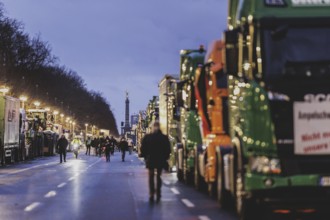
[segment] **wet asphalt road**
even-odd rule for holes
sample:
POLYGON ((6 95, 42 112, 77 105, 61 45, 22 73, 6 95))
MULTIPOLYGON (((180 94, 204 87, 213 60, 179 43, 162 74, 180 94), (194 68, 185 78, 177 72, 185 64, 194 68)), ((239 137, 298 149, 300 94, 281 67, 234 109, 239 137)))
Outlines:
POLYGON ((219 209, 217 203, 206 195, 196 191, 192 188, 177 182, 175 174, 163 174, 163 196, 160 204, 149 205, 148 198, 147 173, 142 162, 135 154, 127 155, 126 162, 121 162, 120 153, 116 152, 111 159, 111 163, 106 163, 104 158, 100 158, 93 156, 86 156, 81 153, 77 160, 69 153, 67 163, 59 164, 59 157, 47 157, 24 163, 0 168, 0 220, 29 219, 33 220, 58 219, 88 220, 92 219, 135 220, 161 219, 172 220, 178 219, 187 220, 202 219, 200 220, 216 219, 231 220, 238 219, 235 215, 219 209))

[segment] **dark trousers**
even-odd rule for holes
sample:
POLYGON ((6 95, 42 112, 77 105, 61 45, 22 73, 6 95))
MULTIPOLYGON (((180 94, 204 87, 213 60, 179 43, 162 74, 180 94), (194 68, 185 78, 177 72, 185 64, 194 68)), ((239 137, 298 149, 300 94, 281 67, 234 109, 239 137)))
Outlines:
POLYGON ((149 168, 149 189, 150 197, 154 196, 155 192, 155 171, 157 172, 156 177, 157 181, 157 185, 156 189, 157 197, 160 198, 161 196, 161 191, 162 181, 161 176, 162 172, 162 168, 152 169, 149 168))
POLYGON ((87 146, 86 153, 86 155, 90 155, 91 146, 87 146))
POLYGON ((66 151, 62 151, 64 152, 59 152, 60 156, 60 161, 62 164, 62 156, 64 160, 65 163, 66 161, 66 151))
POLYGON ((125 161, 125 157, 126 151, 124 150, 122 150, 122 161, 125 161))
POLYGON ((110 162, 110 150, 108 153, 107 151, 105 152, 106 156, 106 161, 109 162, 110 162))

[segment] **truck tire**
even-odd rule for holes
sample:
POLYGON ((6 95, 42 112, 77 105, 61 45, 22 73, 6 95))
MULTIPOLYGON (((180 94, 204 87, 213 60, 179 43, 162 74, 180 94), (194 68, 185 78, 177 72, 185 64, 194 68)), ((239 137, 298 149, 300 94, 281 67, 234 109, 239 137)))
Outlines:
POLYGON ((217 200, 221 207, 221 208, 228 209, 229 209, 233 207, 233 199, 231 193, 227 190, 225 188, 224 168, 223 163, 223 157, 220 150, 217 153, 217 200))
POLYGON ((234 168, 235 172, 234 174, 235 178, 234 182, 235 186, 235 203, 236 211, 238 215, 240 220, 258 220, 260 219, 262 215, 257 215, 258 211, 254 199, 251 197, 247 198, 245 195, 244 182, 244 172, 243 168, 238 166, 238 160, 242 160, 241 156, 238 156, 237 151, 238 150, 235 150, 234 155, 234 163, 235 167, 234 168))
POLYGON ((183 171, 184 170, 180 169, 179 162, 180 159, 182 162, 183 158, 179 158, 179 154, 177 151, 176 155, 176 159, 177 157, 176 161, 177 173, 177 177, 180 182, 183 182, 183 171))
POLYGON ((188 170, 187 159, 185 159, 184 164, 184 169, 183 174, 184 178, 184 182, 188 185, 192 186, 194 183, 194 179, 193 174, 194 173, 190 172, 189 168, 188 170))
POLYGON ((194 171, 195 169, 194 176, 194 182, 195 188, 199 191, 204 191, 205 189, 205 182, 203 177, 201 176, 199 168, 199 155, 196 149, 195 156, 195 164, 194 171))
POLYGON ((193 186, 194 184, 194 168, 192 171, 188 166, 188 158, 189 157, 185 156, 189 154, 186 152, 186 149, 184 149, 183 158, 183 176, 184 182, 188 185, 193 186))

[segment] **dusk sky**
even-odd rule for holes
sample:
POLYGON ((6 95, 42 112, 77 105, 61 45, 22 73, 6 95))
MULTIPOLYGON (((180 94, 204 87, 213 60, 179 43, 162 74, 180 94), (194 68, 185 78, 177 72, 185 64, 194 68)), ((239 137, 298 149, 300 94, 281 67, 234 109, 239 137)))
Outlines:
POLYGON ((17 19, 25 24, 25 30, 32 36, 40 34, 43 40, 49 42, 55 55, 59 58, 59 63, 64 65, 76 71, 85 81, 88 88, 102 92, 109 102, 114 112, 119 127, 124 118, 124 106, 125 90, 129 90, 131 103, 131 113, 145 109, 149 99, 158 93, 158 83, 164 74, 179 74, 179 50, 184 49, 198 48, 200 44, 207 46, 212 40, 220 38, 225 27, 227 12, 227 0, 221 0, 79 0, 2 0, 8 16, 17 19))

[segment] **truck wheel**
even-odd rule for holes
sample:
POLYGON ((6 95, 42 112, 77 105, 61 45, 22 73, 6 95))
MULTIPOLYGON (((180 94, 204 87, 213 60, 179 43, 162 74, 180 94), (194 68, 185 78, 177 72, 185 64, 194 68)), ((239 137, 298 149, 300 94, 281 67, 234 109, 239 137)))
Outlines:
POLYGON ((217 183, 215 182, 211 183, 208 183, 208 192, 209 196, 213 198, 217 198, 217 183))
POLYGON ((230 192, 229 191, 225 189, 224 168, 223 163, 223 158, 220 152, 218 152, 217 155, 217 200, 222 208, 228 209, 232 207, 233 207, 233 200, 230 192))
POLYGON ((235 196, 236 210, 240 220, 251 220, 251 219, 255 220, 259 220, 261 215, 256 215, 257 212, 258 214, 258 210, 256 210, 256 206, 255 202, 252 198, 248 198, 245 196, 244 187, 244 171, 240 168, 238 168, 238 165, 237 160, 242 158, 238 158, 237 155, 234 155, 235 159, 235 196))
POLYGON ((186 160, 184 163, 184 170, 183 174, 184 178, 184 182, 188 185, 192 186, 194 183, 194 170, 192 171, 191 172, 189 168, 188 170, 188 165, 186 160))
POLYGON ((184 156, 187 155, 186 151, 184 151, 183 156, 183 177, 185 184, 189 185, 193 185, 194 183, 194 176, 193 178, 194 169, 192 172, 189 168, 188 170, 188 160, 187 162, 188 158, 184 156))
POLYGON ((201 175, 199 169, 199 156, 197 150, 195 153, 195 164, 194 171, 195 169, 194 176, 194 182, 195 188, 199 191, 203 191, 205 188, 205 183, 204 179, 201 175))
POLYGON ((179 155, 177 152, 176 155, 177 153, 176 157, 177 157, 176 161, 177 173, 177 177, 180 182, 183 182, 183 171, 184 170, 180 169, 179 164, 179 159, 180 161, 179 155))

